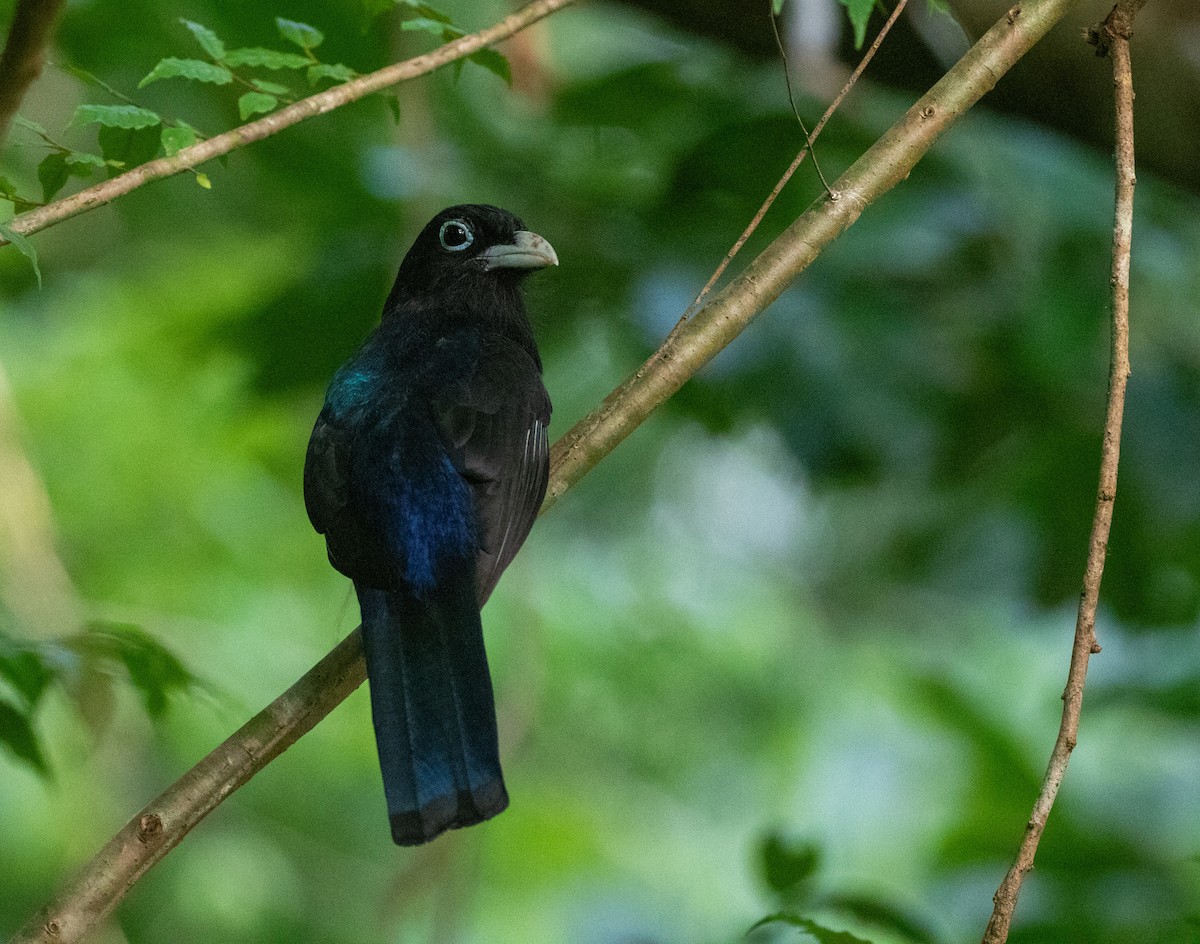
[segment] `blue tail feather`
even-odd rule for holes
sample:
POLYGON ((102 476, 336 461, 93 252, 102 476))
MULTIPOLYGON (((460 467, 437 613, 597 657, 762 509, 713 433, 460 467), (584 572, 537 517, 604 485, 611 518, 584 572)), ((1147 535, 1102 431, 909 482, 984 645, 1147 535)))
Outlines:
POLYGON ((402 846, 425 843, 447 829, 472 825, 499 813, 509 804, 499 760, 494 703, 473 582, 469 578, 439 588, 421 600, 405 590, 394 592, 358 586, 373 717, 393 839, 402 846))

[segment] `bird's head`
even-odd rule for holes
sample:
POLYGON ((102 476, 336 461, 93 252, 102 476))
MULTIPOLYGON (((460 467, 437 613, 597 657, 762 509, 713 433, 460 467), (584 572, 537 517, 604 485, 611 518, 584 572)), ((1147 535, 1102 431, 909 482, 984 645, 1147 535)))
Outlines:
POLYGON ((464 296, 481 301, 513 290, 522 277, 537 269, 558 264, 557 254, 547 240, 525 228, 521 220, 509 212, 490 205, 466 204, 451 207, 437 214, 423 229, 404 258, 389 302, 437 296, 448 302, 456 296, 464 296))

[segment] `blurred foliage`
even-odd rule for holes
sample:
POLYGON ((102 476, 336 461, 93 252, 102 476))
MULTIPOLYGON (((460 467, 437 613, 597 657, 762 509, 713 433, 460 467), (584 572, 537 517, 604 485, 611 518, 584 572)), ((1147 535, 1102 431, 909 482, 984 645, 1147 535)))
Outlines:
MULTIPOLYGON (((1106 373, 1111 174, 1100 156, 982 111, 955 128, 905 184, 870 209, 761 319, 541 521, 485 613, 513 808, 493 822, 409 851, 387 838, 365 693, 361 691, 217 811, 133 890, 106 939, 196 941, 729 942, 772 913, 750 939, 962 940, 979 934, 1024 825, 1055 731, 1094 492, 1106 373)), ((564 265, 528 284, 560 434, 638 365, 677 319, 802 143, 776 63, 757 65, 597 3, 561 13, 508 47, 513 89, 482 69, 443 72, 398 89, 400 123, 380 97, 339 109, 204 167, 211 190, 181 175, 35 236, 45 288, 17 251, 0 252, 0 355, 23 425, 19 436, 51 499, 59 553, 93 626, 85 653, 65 626, 15 623, 5 631, 0 717, 0 931, 14 928, 134 812, 312 664, 355 622, 352 600, 305 518, 299 485, 304 448, 328 378, 374 322, 408 241, 431 214, 454 201, 490 201, 514 210, 554 244, 564 265), (108 686, 103 713, 79 704, 61 667, 84 655, 130 685, 108 686), (209 678, 225 699, 178 697, 209 678)), ((1013 942, 1193 942, 1200 933, 1200 699, 1200 478, 1200 205, 1142 174, 1135 232, 1133 357, 1120 488, 1081 740, 1021 903, 1013 942)), ((211 134, 232 121, 224 88, 191 82, 138 83, 189 39, 179 19, 205 24, 231 48, 255 47, 279 17, 320 31, 322 60, 365 72, 429 46, 400 11, 344 5, 89 0, 67 10, 55 59, 22 111, 54 134, 96 93, 74 68, 211 134)), ((827 175, 845 169, 908 104, 861 85, 817 145, 827 175)), ((821 192, 801 173, 743 251, 748 260, 821 192)), ((0 177, 32 183, 50 145, 15 131, 0 177)), ((485 26, 504 6, 446 3, 461 29, 485 26)))

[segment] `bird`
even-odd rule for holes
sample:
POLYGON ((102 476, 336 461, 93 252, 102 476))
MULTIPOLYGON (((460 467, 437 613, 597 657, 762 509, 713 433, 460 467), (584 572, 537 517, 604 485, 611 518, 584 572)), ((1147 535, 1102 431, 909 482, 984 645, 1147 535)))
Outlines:
POLYGON ((352 580, 360 607, 372 715, 392 839, 399 845, 420 845, 453 828, 470 826, 495 816, 509 805, 500 762, 493 692, 479 612, 532 527, 548 486, 551 402, 542 380, 542 363, 522 294, 523 278, 538 269, 559 264, 554 248, 511 213, 490 205, 463 204, 441 211, 423 228, 404 257, 377 325, 358 350, 333 376, 309 442, 304 469, 304 498, 310 521, 325 540, 331 565, 352 580))

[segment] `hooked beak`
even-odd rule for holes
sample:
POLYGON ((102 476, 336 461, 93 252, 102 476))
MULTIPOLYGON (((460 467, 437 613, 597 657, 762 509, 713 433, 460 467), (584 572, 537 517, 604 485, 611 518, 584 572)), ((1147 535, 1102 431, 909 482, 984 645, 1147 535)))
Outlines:
POLYGON ((511 243, 493 246, 483 251, 478 258, 483 260, 485 272, 500 268, 533 269, 558 265, 559 261, 554 249, 547 240, 533 232, 522 230, 515 232, 511 243))

